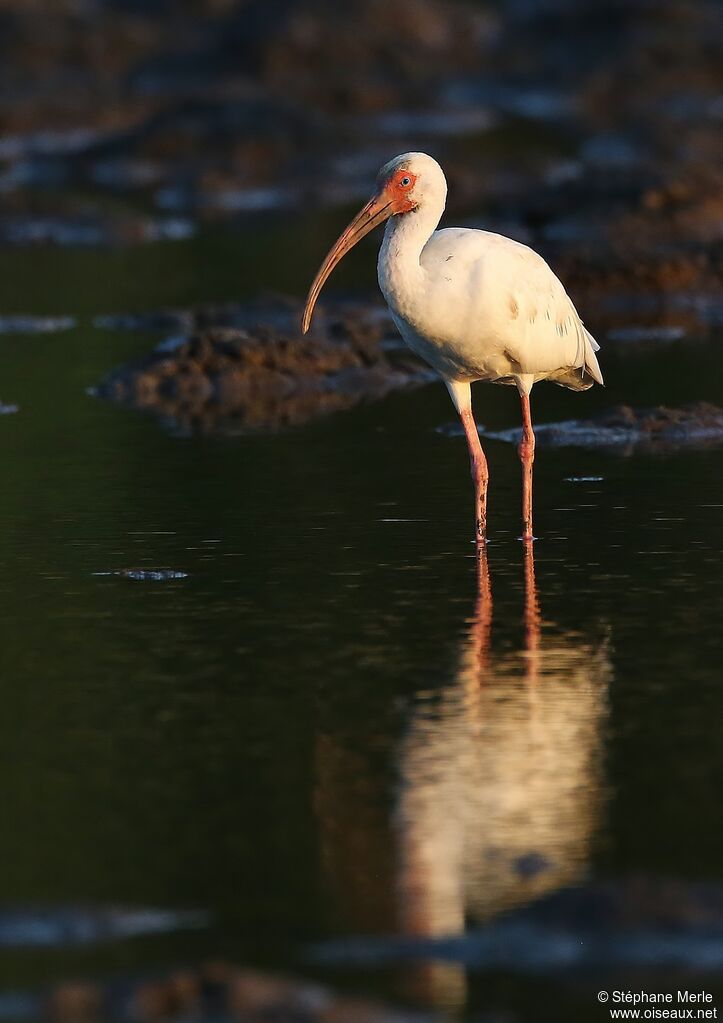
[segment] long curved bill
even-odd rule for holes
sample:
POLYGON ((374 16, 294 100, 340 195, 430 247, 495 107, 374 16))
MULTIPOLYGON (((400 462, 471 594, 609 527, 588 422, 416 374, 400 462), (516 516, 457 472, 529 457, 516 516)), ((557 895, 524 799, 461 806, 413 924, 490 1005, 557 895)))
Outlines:
POLYGON ((305 335, 309 328, 315 304, 325 282, 336 266, 350 249, 367 234, 390 217, 394 213, 393 202, 383 193, 372 197, 351 222, 337 240, 325 258, 310 288, 307 298, 302 321, 302 331, 305 335))

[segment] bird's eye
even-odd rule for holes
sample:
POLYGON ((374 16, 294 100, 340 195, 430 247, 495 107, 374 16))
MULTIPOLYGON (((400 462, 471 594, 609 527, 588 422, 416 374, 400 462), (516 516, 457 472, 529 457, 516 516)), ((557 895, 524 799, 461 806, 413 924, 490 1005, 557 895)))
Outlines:
POLYGON ((411 184, 411 180, 409 177, 405 176, 405 177, 401 179, 400 184, 402 187, 406 187, 410 185, 411 184))

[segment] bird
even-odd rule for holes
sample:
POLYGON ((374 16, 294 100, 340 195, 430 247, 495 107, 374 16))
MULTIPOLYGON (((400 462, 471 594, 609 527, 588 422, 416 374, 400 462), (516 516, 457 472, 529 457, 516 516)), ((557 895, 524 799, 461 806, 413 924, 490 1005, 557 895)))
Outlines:
POLYGON ((346 253, 374 228, 387 222, 377 265, 379 285, 395 324, 407 345, 434 369, 446 385, 462 424, 467 443, 474 486, 474 530, 478 546, 487 542, 487 499, 489 471, 472 410, 471 383, 479 381, 516 385, 521 399, 522 435, 518 450, 522 468, 522 541, 533 542, 532 490, 535 443, 529 396, 534 384, 545 379, 579 392, 604 381, 596 355, 599 345, 586 329, 564 287, 546 261, 531 248, 513 239, 485 230, 453 227, 437 229, 446 205, 447 182, 439 162, 425 153, 411 152, 397 156, 380 169, 373 194, 335 242, 322 263, 308 293, 302 319, 302 333, 308 332, 316 302, 327 278, 346 253))

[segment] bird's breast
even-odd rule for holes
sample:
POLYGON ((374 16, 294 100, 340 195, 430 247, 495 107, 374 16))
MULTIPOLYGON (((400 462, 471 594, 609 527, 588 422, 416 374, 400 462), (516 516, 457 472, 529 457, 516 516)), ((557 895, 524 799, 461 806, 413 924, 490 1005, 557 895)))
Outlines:
POLYGON ((510 358, 505 345, 505 339, 484 321, 476 321, 473 327, 464 323, 456 313, 454 302, 448 303, 440 298, 428 308, 421 306, 410 311, 387 298, 388 303, 395 323, 407 345, 445 379, 456 380, 493 380, 513 375, 518 368, 510 358))
POLYGON ((526 327, 522 317, 517 318, 507 301, 499 301, 499 278, 491 271, 492 263, 474 250, 470 255, 460 243, 456 232, 437 232, 433 237, 431 255, 426 245, 423 253, 408 245, 403 230, 389 231, 380 252, 378 267, 379 285, 405 342, 443 377, 452 380, 498 379, 519 372, 519 365, 509 356, 510 344, 526 327))
POLYGON ((496 380, 514 373, 515 367, 505 352, 504 347, 495 343, 492 338, 486 345, 484 337, 478 336, 472 344, 465 344, 463 340, 442 330, 428 327, 423 323, 411 322, 392 309, 392 315, 402 337, 411 350, 435 369, 445 380, 462 381, 496 380))

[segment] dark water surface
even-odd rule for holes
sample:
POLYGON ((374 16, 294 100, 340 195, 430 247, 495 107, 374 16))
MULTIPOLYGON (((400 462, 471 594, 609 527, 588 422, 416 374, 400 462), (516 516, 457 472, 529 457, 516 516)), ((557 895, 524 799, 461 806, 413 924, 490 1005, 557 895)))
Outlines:
MULTIPOLYGON (((19 404, 18 414, 0 417, 0 611, 2 659, 0 905, 157 906, 210 912, 210 928, 74 947, 9 948, 0 957, 2 991, 43 988, 71 978, 134 976, 218 957, 306 974, 308 945, 346 935, 450 934, 565 884, 638 872, 717 881, 723 860, 722 646, 723 448, 629 457, 575 450, 540 450, 536 468, 536 620, 519 534, 519 468, 511 446, 487 444, 492 478, 489 562, 493 602, 478 602, 470 527, 471 493, 464 442, 434 431, 454 417, 444 387, 433 385, 278 435, 225 439, 172 437, 149 418, 103 404, 84 392, 112 368, 151 347, 159 335, 97 331, 93 315, 251 295, 269 282, 302 295, 322 244, 308 223, 286 237, 294 258, 277 267, 280 226, 250 235, 204 235, 192 242, 106 253, 49 249, 0 252, 3 312, 78 316, 77 327, 62 333, 0 337, 0 400, 19 404), (161 566, 189 574, 185 579, 140 582, 106 573, 161 566)), ((593 983, 465 973, 454 965, 408 971, 316 970, 335 984, 428 1005, 517 1012, 509 1018, 601 1020, 593 983)), ((602 351, 608 388, 581 396, 543 385, 534 392, 533 410, 540 421, 587 415, 622 400, 638 405, 706 399, 723 404, 723 351, 720 340, 602 351)), ((515 391, 479 386, 476 401, 479 422, 501 428, 518 422, 515 391)), ((368 248, 355 264, 359 282, 370 285, 374 262, 368 248)))

